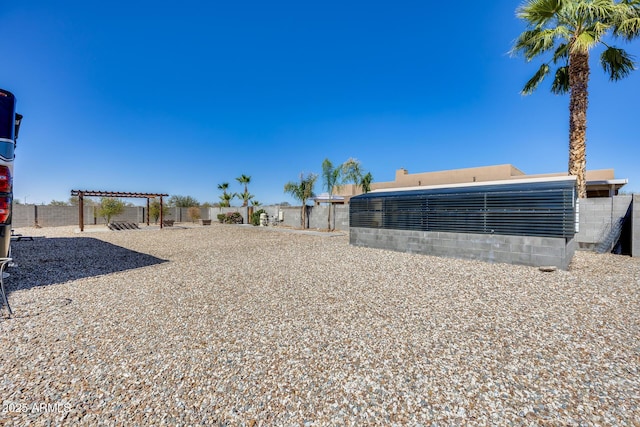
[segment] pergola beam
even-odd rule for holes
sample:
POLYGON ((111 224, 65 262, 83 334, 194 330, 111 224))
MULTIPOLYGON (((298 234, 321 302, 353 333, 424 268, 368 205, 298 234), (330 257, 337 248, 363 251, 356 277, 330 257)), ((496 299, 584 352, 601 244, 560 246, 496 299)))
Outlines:
POLYGON ((95 191, 90 190, 71 190, 71 196, 77 196, 79 203, 79 228, 82 233, 84 230, 84 197, 103 197, 126 198, 147 198, 147 226, 149 226, 149 217, 150 199, 159 197, 160 201, 160 228, 163 229, 163 197, 167 197, 169 194, 153 193, 123 192, 95 191))

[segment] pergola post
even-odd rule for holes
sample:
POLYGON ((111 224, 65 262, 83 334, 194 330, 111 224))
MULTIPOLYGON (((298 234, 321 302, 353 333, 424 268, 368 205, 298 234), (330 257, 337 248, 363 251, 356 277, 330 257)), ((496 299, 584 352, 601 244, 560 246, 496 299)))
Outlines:
POLYGON ((148 227, 150 224, 150 198, 147 198, 146 215, 146 223, 148 227))
POLYGON ((163 198, 164 197, 160 196, 160 229, 164 228, 163 227, 163 198))
POLYGON ((163 196, 168 196, 168 194, 146 193, 117 192, 99 191, 76 190, 72 190, 70 195, 78 197, 79 215, 79 223, 80 231, 84 231, 84 204, 83 202, 84 196, 95 197, 107 197, 140 198, 147 198, 147 208, 146 221, 148 227, 150 223, 150 199, 153 198, 160 197, 160 205, 161 209, 160 213, 161 227, 162 229, 162 220, 163 196))
POLYGON ((81 232, 85 231, 84 230, 84 212, 83 199, 84 193, 79 191, 78 196, 79 204, 78 202, 79 210, 79 227, 81 232))

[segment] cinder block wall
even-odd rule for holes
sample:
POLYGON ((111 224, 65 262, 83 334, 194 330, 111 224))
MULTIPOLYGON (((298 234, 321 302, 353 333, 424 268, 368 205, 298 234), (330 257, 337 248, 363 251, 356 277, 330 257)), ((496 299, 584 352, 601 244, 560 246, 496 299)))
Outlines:
MULTIPOLYGON (((21 205, 13 204, 12 225, 14 227, 30 227, 35 225, 35 211, 33 205, 21 205)), ((77 216, 76 221, 77 223, 77 216)))
POLYGON ((352 227, 350 231, 350 241, 351 245, 454 258, 475 259, 487 262, 506 263, 533 266, 555 266, 564 270, 568 268, 577 246, 574 239, 525 236, 516 236, 416 231, 367 228, 360 228, 352 227))
MULTIPOLYGON (((243 219, 243 224, 248 224, 248 207, 225 207, 221 208, 217 207, 213 207, 208 209, 208 218, 202 218, 205 219, 211 219, 217 222, 217 215, 221 214, 225 214, 229 213, 238 212, 242 215, 243 219)), ((261 208, 254 208, 255 211, 261 208)), ((185 222, 187 219, 185 215, 185 222)))
MULTIPOLYGON (((307 210, 308 220, 309 229, 327 229, 328 221, 328 212, 329 206, 325 205, 319 206, 308 206, 307 210)), ((299 228, 301 223, 301 207, 288 207, 268 206, 263 208, 269 213, 270 217, 276 213, 278 209, 284 212, 284 221, 283 225, 292 227, 299 228)), ((337 230, 342 230, 347 231, 349 228, 349 205, 336 205, 334 211, 332 207, 331 220, 332 226, 337 230)))
POLYGON ((593 249, 597 243, 601 241, 611 229, 612 225, 618 222, 626 213, 632 199, 632 195, 622 195, 609 198, 592 198, 579 200, 579 231, 574 238, 581 249, 593 249))
MULTIPOLYGON (((126 207, 124 212, 122 214, 112 217, 111 220, 113 222, 124 222, 141 223, 146 221, 145 212, 145 208, 141 207, 126 207)), ((88 219, 92 222, 89 222, 85 213, 85 224, 104 224, 107 222, 104 218, 96 216, 94 222, 93 217, 94 215, 92 210, 91 217, 88 219)))

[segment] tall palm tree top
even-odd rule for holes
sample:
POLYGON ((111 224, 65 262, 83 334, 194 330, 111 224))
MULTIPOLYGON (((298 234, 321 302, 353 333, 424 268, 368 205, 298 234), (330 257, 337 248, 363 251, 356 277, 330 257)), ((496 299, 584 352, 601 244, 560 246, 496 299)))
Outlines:
POLYGON ((223 190, 223 191, 228 189, 229 185, 229 183, 227 182, 223 182, 225 183, 222 183, 218 185, 218 189, 223 190))
MULTIPOLYGON (((527 22, 528 28, 516 39, 511 54, 522 54, 526 60, 530 61, 543 54, 551 53, 551 60, 543 64, 533 78, 527 82, 522 92, 529 95, 550 72, 549 64, 566 63, 571 55, 582 53, 586 54, 597 45, 603 45, 605 49, 600 58, 601 65, 612 81, 618 80, 627 76, 635 67, 632 57, 622 49, 611 46, 604 40, 608 36, 630 40, 640 35, 640 0, 529 0, 516 9, 516 15, 527 22)), ((552 92, 559 94, 569 92, 569 80, 568 65, 558 67, 552 87, 552 92)))
POLYGON ((237 181, 242 184, 249 184, 251 181, 251 176, 246 175, 242 174, 241 176, 236 178, 237 181))
POLYGON ((531 79, 525 85, 521 93, 527 95, 533 92, 551 71, 550 63, 557 65, 551 91, 557 94, 569 93, 569 155, 568 174, 576 176, 578 197, 586 197, 586 134, 587 126, 588 86, 590 75, 590 67, 589 60, 590 52, 596 45, 601 45, 605 48, 600 57, 600 64, 613 82, 625 77, 636 68, 632 56, 622 49, 612 46, 607 39, 622 38, 630 41, 640 35, 640 0, 528 0, 516 10, 516 15, 527 22, 527 28, 516 40, 512 50, 512 54, 522 54, 527 61, 546 54, 550 54, 550 59, 543 63, 531 79))

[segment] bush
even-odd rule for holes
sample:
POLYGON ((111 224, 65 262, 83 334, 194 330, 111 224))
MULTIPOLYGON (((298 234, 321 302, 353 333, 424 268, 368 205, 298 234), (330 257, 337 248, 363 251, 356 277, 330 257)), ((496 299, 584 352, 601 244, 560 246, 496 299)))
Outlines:
POLYGON ((188 213, 187 211, 188 216, 192 221, 193 222, 200 219, 201 215, 200 208, 195 206, 193 206, 188 208, 188 213))
POLYGON ((218 220, 222 223, 229 224, 243 224, 243 219, 242 215, 238 212, 231 212, 233 213, 222 214, 218 214, 217 216, 218 220))
POLYGON ((242 215, 238 212, 234 212, 232 213, 228 213, 226 214, 225 223, 232 224, 243 224, 243 219, 242 215))
POLYGON ((107 224, 111 223, 111 218, 118 215, 122 214, 125 210, 125 206, 124 202, 117 198, 112 198, 102 197, 99 208, 96 214, 104 218, 107 224))
POLYGON ((261 209, 257 211, 252 213, 251 218, 251 224, 255 226, 259 226, 260 224, 260 215, 261 213, 265 213, 267 212, 263 209, 261 209))

